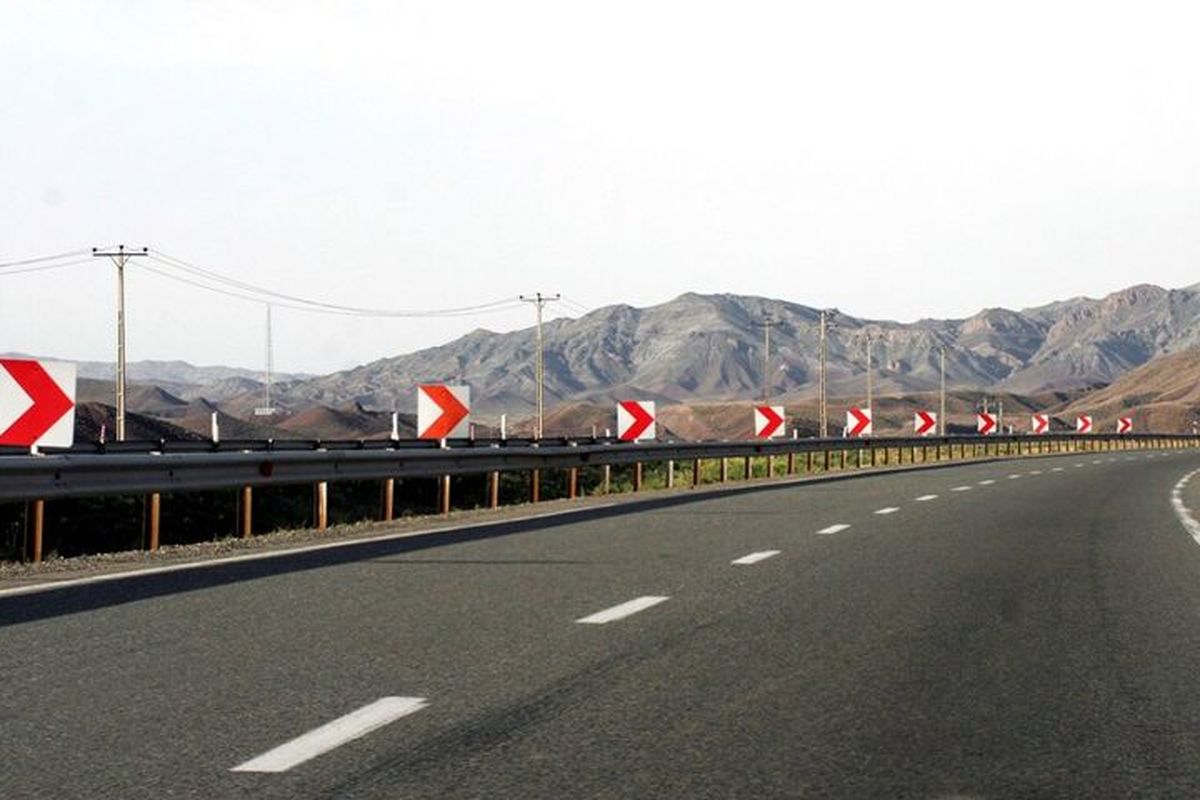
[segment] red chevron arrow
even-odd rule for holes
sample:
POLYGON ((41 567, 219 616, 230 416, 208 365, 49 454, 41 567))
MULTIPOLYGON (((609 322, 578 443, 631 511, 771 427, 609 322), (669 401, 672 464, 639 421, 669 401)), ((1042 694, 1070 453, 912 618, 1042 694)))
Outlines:
POLYGON ((428 427, 420 433, 419 438, 426 439, 441 439, 448 438, 457 426, 469 413, 469 409, 460 402, 447 386, 439 384, 433 385, 422 385, 418 388, 431 399, 441 410, 441 415, 428 427))
POLYGON ((1093 421, 1091 415, 1081 415, 1077 417, 1077 433, 1090 433, 1092 430, 1093 421))
POLYGON ((619 405, 633 418, 628 427, 618 431, 619 439, 623 441, 637 441, 654 422, 655 418, 637 401, 620 401, 619 405))
POLYGON ((6 429, 0 433, 0 445, 33 446, 66 414, 75 406, 71 399, 37 361, 30 360, 4 359, 0 363, 32 401, 32 405, 27 409, 6 429))
POLYGON ((920 410, 915 413, 914 420, 914 430, 917 435, 925 436, 933 434, 936 430, 937 425, 936 418, 933 414, 920 410))
POLYGON ((779 429, 784 423, 784 417, 779 414, 772 406, 757 406, 755 410, 757 427, 756 435, 758 438, 767 439, 772 438, 779 429))
POLYGON ((870 412, 857 408, 849 408, 847 414, 848 430, 846 435, 850 437, 857 437, 862 436, 871 432, 872 422, 872 416, 870 412))
POLYGON ((1122 417, 1118 419, 1117 432, 1119 434, 1124 434, 1132 432, 1133 426, 1133 422, 1131 417, 1122 417))
POLYGON ((995 432, 997 421, 995 415, 988 413, 979 413, 977 416, 977 432, 981 435, 989 435, 995 432))
POLYGON ((1047 434, 1049 421, 1048 415, 1044 414, 1033 414, 1031 417, 1031 432, 1035 434, 1047 434))

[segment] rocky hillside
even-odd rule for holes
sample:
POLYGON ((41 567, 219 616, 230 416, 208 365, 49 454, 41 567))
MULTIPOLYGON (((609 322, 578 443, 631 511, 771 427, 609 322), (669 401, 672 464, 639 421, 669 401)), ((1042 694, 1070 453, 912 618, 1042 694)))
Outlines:
MULTIPOLYGON (((931 391, 939 384, 939 349, 945 347, 949 386, 1025 393, 1081 390, 1106 384, 1157 356, 1200 344, 1200 285, 1175 291, 1141 284, 1098 299, 1080 298, 1020 311, 989 309, 962 320, 923 320, 908 324, 837 314, 829 336, 830 394, 849 396, 865 393, 866 340, 874 340, 873 377, 878 395, 931 391)), ((617 398, 637 397, 668 402, 751 399, 761 392, 763 376, 761 320, 774 319, 769 380, 772 397, 794 401, 812 396, 817 390, 819 311, 802 305, 757 297, 686 294, 662 305, 641 309, 621 305, 599 309, 577 319, 558 319, 546 324, 547 404, 574 402, 608 403, 617 398)), ((476 415, 529 414, 534 396, 534 330, 527 329, 503 334, 478 330, 445 345, 375 362, 348 371, 281 384, 276 393, 282 407, 362 405, 366 408, 413 410, 417 382, 463 382, 471 385, 476 415)))

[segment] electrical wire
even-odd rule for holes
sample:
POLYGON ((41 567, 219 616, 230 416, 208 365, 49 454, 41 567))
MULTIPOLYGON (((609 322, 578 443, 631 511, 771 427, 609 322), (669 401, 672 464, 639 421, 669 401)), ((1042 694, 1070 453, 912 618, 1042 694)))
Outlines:
POLYGON ((353 316, 415 318, 452 317, 514 309, 520 306, 518 298, 507 298, 477 305, 439 309, 386 309, 340 305, 284 293, 243 281, 199 266, 154 249, 149 258, 163 266, 190 274, 194 277, 226 287, 226 291, 235 291, 258 296, 258 302, 267 302, 264 298, 273 298, 272 302, 280 300, 305 310, 353 316))
POLYGON ((55 254, 5 262, 0 262, 0 269, 6 269, 12 267, 19 267, 81 256, 90 253, 86 249, 55 254))
POLYGON ((44 264, 37 266, 30 266, 26 267, 0 270, 0 277, 28 273, 39 272, 58 269, 75 266, 87 263, 93 263, 91 258, 87 258, 61 263, 44 264))
MULTIPOLYGON (((284 300, 272 299, 226 287, 216 286, 143 263, 139 263, 130 266, 150 272, 166 279, 178 282, 211 292, 253 303, 303 312, 335 316, 364 318, 369 317, 397 317, 402 315, 365 313, 359 310, 331 308, 300 304, 284 300)), ((514 300, 507 305, 468 311, 452 314, 438 314, 443 317, 466 316, 472 314, 491 313, 519 308, 519 302, 514 300)), ((415 314, 404 314, 408 317, 418 316, 415 314)))

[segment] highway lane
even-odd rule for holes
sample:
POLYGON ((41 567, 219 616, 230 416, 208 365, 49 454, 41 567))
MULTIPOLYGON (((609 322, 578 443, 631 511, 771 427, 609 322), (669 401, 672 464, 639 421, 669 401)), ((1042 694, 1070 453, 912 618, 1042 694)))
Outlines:
MULTIPOLYGON (((527 532, 415 550, 396 542, 364 559, 242 581, 13 623, 0 630, 2 797, 464 797, 805 796, 822 797, 1195 796, 1200 785, 1200 694, 1192 661, 1200 636, 1200 548, 1176 521, 1170 490, 1200 457, 1137 453, 1000 462, 750 492, 611 515, 539 523, 527 532), (423 697, 424 707, 281 773, 231 772, 232 768, 383 697, 423 697), (669 598, 605 625, 575 621, 641 597, 669 598), (730 562, 774 551, 748 565, 730 562)), ((53 604, 49 596, 0 599, 0 619, 11 604, 53 604)))

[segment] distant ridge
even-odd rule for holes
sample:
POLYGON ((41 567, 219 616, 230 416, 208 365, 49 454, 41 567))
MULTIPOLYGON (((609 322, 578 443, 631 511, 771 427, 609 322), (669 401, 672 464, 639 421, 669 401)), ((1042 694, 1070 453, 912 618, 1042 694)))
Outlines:
MULTIPOLYGON (((938 353, 945 346, 948 384, 952 387, 1026 393, 1084 390, 1107 384, 1160 355, 1200 345, 1200 291, 1196 286, 1172 291, 1143 283, 1098 299, 1076 298, 1025 310, 987 309, 962 320, 923 320, 908 324, 839 315, 829 335, 829 393, 851 396, 864 390, 867 336, 874 338, 874 381, 879 395, 935 390, 939 382, 938 353)), ((546 389, 548 403, 607 402, 623 397, 638 397, 667 403, 750 399, 760 394, 762 385, 762 331, 754 324, 769 316, 778 322, 772 330, 771 395, 780 399, 811 397, 817 388, 819 311, 804 305, 761 297, 687 294, 644 310, 621 304, 598 309, 577 319, 555 319, 546 325, 546 389)), ((532 328, 506 333, 477 330, 447 344, 320 377, 293 381, 277 388, 278 403, 288 407, 361 405, 368 409, 413 409, 416 383, 429 381, 470 383, 477 415, 532 412, 534 335, 532 328)))

